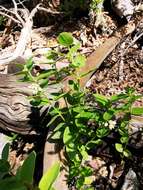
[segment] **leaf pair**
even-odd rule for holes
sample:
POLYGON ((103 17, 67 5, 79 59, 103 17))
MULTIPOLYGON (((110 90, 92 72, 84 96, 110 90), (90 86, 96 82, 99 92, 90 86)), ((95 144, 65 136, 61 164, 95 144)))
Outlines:
MULTIPOLYGON (((8 175, 8 177, 3 178, 4 175, 9 173, 10 169, 10 166, 8 161, 9 151, 9 143, 4 146, 2 153, 2 158, 0 161, 0 190, 26 190, 31 189, 29 190, 34 190, 35 188, 33 185, 33 178, 34 174, 36 157, 36 153, 35 152, 31 152, 24 162, 22 166, 18 169, 16 175, 14 176, 8 175)), ((60 171, 60 164, 61 163, 57 162, 44 174, 39 183, 39 186, 38 186, 40 190, 54 190, 54 188, 52 186, 56 179, 60 171)))

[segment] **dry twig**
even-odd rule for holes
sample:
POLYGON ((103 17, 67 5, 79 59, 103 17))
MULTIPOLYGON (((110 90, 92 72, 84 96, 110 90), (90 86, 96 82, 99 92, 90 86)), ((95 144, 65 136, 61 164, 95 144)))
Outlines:
POLYGON ((124 56, 127 52, 130 47, 134 45, 134 43, 140 39, 143 35, 143 32, 142 32, 137 36, 135 37, 127 47, 124 52, 123 55, 124 56))

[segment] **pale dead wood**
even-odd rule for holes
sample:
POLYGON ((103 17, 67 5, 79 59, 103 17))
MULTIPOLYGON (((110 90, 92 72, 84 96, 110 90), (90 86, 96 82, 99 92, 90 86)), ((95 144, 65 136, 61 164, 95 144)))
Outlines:
MULTIPOLYGON (((41 126, 42 128, 43 119, 45 119, 48 112, 49 108, 52 105, 48 105, 43 107, 35 107, 30 104, 30 102, 29 97, 35 95, 35 85, 31 83, 27 82, 22 82, 20 81, 21 77, 17 75, 12 74, 6 75, 0 74, 0 129, 2 129, 5 131, 13 132, 24 135, 33 134, 38 134, 38 131, 39 133, 41 126)), ((51 97, 51 93, 56 93, 60 90, 58 85, 50 85, 44 92, 46 97, 50 98, 51 97)))
MULTIPOLYGON (((15 6, 15 14, 16 16, 23 26, 23 28, 22 28, 19 40, 17 44, 17 46, 15 50, 12 54, 4 56, 0 58, 0 63, 1 65, 5 65, 10 64, 8 63, 14 60, 18 57, 22 56, 25 50, 27 44, 31 38, 31 35, 33 23, 33 18, 36 12, 37 12, 37 8, 41 5, 37 5, 31 12, 29 16, 25 22, 23 20, 19 15, 18 17, 17 8, 16 4, 14 4, 15 6)), ((14 0, 13 1, 14 3, 14 0)))
POLYGON ((10 19, 19 24, 21 23, 16 19, 9 15, 1 11, 0 10, 0 15, 4 16, 10 19))
POLYGON ((16 48, 13 53, 9 53, 5 54, 4 55, 0 57, 0 65, 7 65, 11 62, 15 60, 19 57, 22 57, 26 48, 27 44, 30 42, 32 33, 33 22, 33 18, 38 10, 40 10, 50 12, 50 10, 45 8, 41 7, 41 4, 39 4, 29 13, 28 9, 19 9, 15 0, 12 0, 14 7, 13 12, 11 11, 9 11, 5 8, 1 7, 1 9, 2 9, 8 12, 9 13, 2 13, 0 10, 0 14, 4 15, 16 22, 21 24, 23 28, 22 28, 21 32, 16 48), (23 13, 23 17, 19 15, 19 11, 23 13), (9 15, 10 13, 14 15, 14 16, 9 15), (14 18, 16 17, 17 19, 14 18))
POLYGON ((21 23, 24 27, 24 25, 25 23, 21 16, 19 15, 18 11, 18 7, 16 2, 14 1, 16 0, 12 0, 12 1, 14 5, 14 13, 17 18, 21 23))
POLYGON ((51 31, 52 31, 52 28, 53 30, 55 26, 53 25, 45 27, 36 28, 31 31, 34 33, 38 33, 42 34, 47 33, 51 31))
POLYGON ((42 7, 37 8, 41 11, 42 11, 49 13, 56 14, 60 14, 63 13, 58 11, 52 10, 49 8, 49 9, 42 7))
POLYGON ((21 134, 35 134, 34 129, 36 127, 38 127, 38 121, 31 121, 32 117, 37 118, 36 115, 38 116, 39 114, 39 110, 33 110, 32 112, 32 106, 31 106, 27 97, 31 95, 32 95, 32 90, 27 86, 30 84, 18 82, 17 83, 18 79, 16 76, 10 75, 4 75, 0 74, 0 128, 1 128, 5 131, 10 131, 15 132, 21 134), (35 126, 35 127, 32 126, 36 125, 35 126))

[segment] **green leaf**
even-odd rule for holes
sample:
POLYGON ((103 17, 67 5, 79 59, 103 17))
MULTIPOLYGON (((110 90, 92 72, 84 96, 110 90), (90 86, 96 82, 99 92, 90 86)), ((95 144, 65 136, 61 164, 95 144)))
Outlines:
POLYGON ((72 80, 69 80, 68 83, 71 89, 75 91, 78 91, 80 88, 78 83, 72 80))
POLYGON ((127 136, 128 134, 128 133, 127 129, 119 128, 118 131, 121 136, 127 136))
POLYGON ((134 115, 143 115, 143 107, 132 107, 131 110, 131 114, 134 115))
POLYGON ((39 84, 41 88, 44 88, 48 86, 49 80, 47 79, 43 79, 39 81, 41 82, 39 84))
POLYGON ((99 127, 98 129, 97 127, 96 134, 98 138, 102 138, 108 135, 110 131, 109 128, 105 127, 99 127))
POLYGON ((58 57, 58 56, 57 52, 56 52, 52 50, 50 51, 48 51, 46 55, 46 56, 48 60, 48 65, 50 63, 51 64, 55 63, 55 62, 58 57))
POLYGON ((63 33, 60 33, 57 39, 59 43, 60 44, 64 46, 68 47, 73 44, 73 38, 71 33, 65 32, 61 32, 63 33))
POLYGON ((96 140, 87 141, 89 142, 86 144, 87 149, 90 149, 102 143, 102 140, 100 139, 98 139, 96 140))
POLYGON ((48 127, 52 125, 57 119, 58 117, 59 119, 59 115, 54 115, 56 116, 53 116, 49 122, 50 123, 47 123, 46 127, 48 127))
POLYGON ((93 118, 95 114, 93 113, 95 112, 91 112, 85 111, 84 110, 80 112, 76 117, 77 118, 84 118, 89 119, 93 118))
POLYGON ((31 70, 33 66, 34 62, 33 62, 32 58, 29 58, 27 61, 26 65, 25 65, 28 70, 31 70))
POLYGON ((84 66, 86 61, 86 59, 84 55, 78 54, 80 55, 78 55, 73 59, 72 64, 73 66, 78 68, 84 66))
POLYGON ((44 98, 40 98, 39 96, 40 103, 38 100, 37 104, 38 102, 38 106, 45 106, 46 104, 46 107, 49 103, 49 99, 45 97, 44 98))
POLYGON ((30 104, 33 106, 39 106, 41 103, 41 99, 39 98, 33 98, 30 100, 30 104))
POLYGON ((120 138, 120 142, 123 144, 124 144, 128 143, 129 137, 127 136, 123 136, 120 138))
POLYGON ((9 165, 8 161, 1 159, 0 160, 0 179, 2 179, 5 175, 9 173, 10 167, 10 163, 9 165))
POLYGON ((131 157, 132 155, 130 151, 126 149, 123 151, 123 155, 126 157, 131 157))
POLYGON ((102 105, 105 106, 110 103, 109 102, 109 101, 107 97, 100 94, 93 94, 93 95, 96 99, 95 100, 102 105))
POLYGON ((39 183, 39 189, 42 190, 51 190, 53 184, 58 176, 58 175, 60 171, 60 163, 58 162, 56 163, 44 174, 39 183))
POLYGON ((64 131, 63 140, 63 141, 66 146, 66 151, 69 157, 69 159, 75 162, 78 160, 79 162, 79 155, 77 153, 77 147, 78 149, 76 142, 75 144, 76 135, 78 134, 74 133, 75 134, 71 133, 71 132, 69 127, 66 127, 64 131))
POLYGON ((8 159, 9 154, 9 150, 10 144, 8 142, 4 147, 2 151, 2 159, 7 161, 8 159))
POLYGON ((65 123, 62 122, 58 124, 54 130, 54 132, 59 131, 57 130, 65 129, 65 123))
POLYGON ((73 111, 77 113, 79 113, 83 111, 84 107, 79 105, 75 106, 77 107, 73 107, 73 111))
POLYGON ((27 188, 20 182, 22 181, 18 181, 16 177, 8 177, 10 178, 6 178, 2 180, 0 180, 0 190, 27 190, 27 188))
POLYGON ((83 131, 87 129, 87 125, 85 123, 84 125, 83 118, 78 118, 76 119, 75 120, 75 124, 77 128, 78 131, 79 129, 78 133, 79 132, 83 133, 80 131, 83 131))
POLYGON ((118 129, 119 134, 122 136, 128 136, 128 131, 127 127, 129 123, 129 118, 127 121, 123 119, 123 120, 120 125, 118 129))
POLYGON ((80 150, 80 152, 84 160, 86 160, 88 158, 88 154, 84 145, 82 145, 79 150, 80 150))
POLYGON ((81 98, 83 94, 78 93, 75 93, 71 94, 67 94, 66 96, 67 100, 70 105, 74 105, 79 104, 81 98))
POLYGON ((25 183, 27 183, 32 184, 33 182, 33 178, 35 166, 36 154, 35 152, 31 152, 24 162, 20 169, 17 177, 22 181, 25 183))
POLYGON ((36 77, 34 78, 37 80, 45 79, 46 77, 46 79, 50 76, 55 73, 55 70, 54 69, 50 69, 46 71, 44 71, 36 77))
POLYGON ((66 147, 66 151, 70 160, 73 162, 79 163, 81 160, 81 156, 79 156, 79 151, 77 149, 77 145, 73 143, 72 146, 72 147, 67 145, 66 147))
POLYGON ((73 136, 70 131, 69 127, 66 127, 64 132, 63 139, 64 144, 66 145, 70 144, 73 138, 73 136))
POLYGON ((71 61, 72 63, 73 58, 76 56, 77 52, 80 47, 80 43, 75 44, 77 45, 72 46, 69 50, 69 51, 66 56, 70 63, 71 61))
POLYGON ((116 143, 115 146, 116 150, 121 153, 123 152, 123 148, 122 144, 118 143, 116 143))
POLYGON ((53 140, 58 140, 63 138, 63 131, 57 131, 53 133, 51 137, 53 140))
POLYGON ((80 177, 76 182, 76 187, 77 189, 81 189, 81 188, 84 184, 84 177, 80 177))
POLYGON ((122 94, 124 93, 116 95, 111 96, 111 99, 109 99, 113 102, 115 102, 119 100, 128 98, 128 95, 126 94, 122 94))
MULTIPOLYGON (((93 181, 93 176, 87 176, 89 177, 85 177, 84 182, 84 184, 89 185, 91 185, 92 184, 94 180, 93 181)), ((87 190, 87 189, 86 188, 86 190, 87 190)))
POLYGON ((131 87, 126 87, 126 93, 129 93, 127 94, 132 95, 135 91, 135 89, 131 87))
POLYGON ((58 124, 56 128, 55 128, 51 137, 52 139, 57 140, 63 138, 63 135, 65 127, 65 123, 60 123, 59 126, 58 124))
POLYGON ((71 47, 69 51, 69 52, 71 55, 75 55, 76 52, 77 54, 77 51, 80 47, 80 43, 77 43, 77 44, 71 47))
POLYGON ((106 121, 109 121, 111 118, 112 120, 112 118, 114 114, 114 110, 108 109, 110 110, 106 111, 103 115, 103 119, 106 121))

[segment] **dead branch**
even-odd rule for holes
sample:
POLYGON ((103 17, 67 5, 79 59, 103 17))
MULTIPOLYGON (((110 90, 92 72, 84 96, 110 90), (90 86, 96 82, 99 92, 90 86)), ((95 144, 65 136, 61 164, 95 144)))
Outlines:
POLYGON ((13 17, 7 14, 2 12, 3 11, 0 11, 0 15, 4 16, 10 19, 19 24, 21 23, 13 17))
POLYGON ((140 39, 143 35, 143 33, 142 31, 139 35, 134 38, 124 51, 123 55, 125 55, 130 47, 132 47, 136 41, 140 39))
POLYGON ((37 8, 41 11, 47 12, 48 13, 57 14, 61 14, 63 12, 56 11, 54 10, 53 12, 53 10, 42 7, 37 8))
MULTIPOLYGON (((59 12, 54 12, 49 9, 44 8, 39 4, 29 13, 28 9, 20 9, 19 10, 18 5, 15 0, 12 0, 14 7, 13 11, 10 10, 10 11, 5 8, 1 6, 0 5, 1 10, 2 10, 8 13, 2 13, 4 12, 0 11, 0 14, 5 16, 11 19, 17 23, 22 25, 23 28, 22 28, 19 40, 16 47, 15 51, 12 53, 4 54, 4 55, 0 57, 0 64, 2 65, 6 65, 15 60, 23 55, 27 45, 31 38, 33 23, 33 18, 35 15, 37 11, 45 11, 49 13, 55 14, 59 14, 59 12), (22 13, 23 16, 22 17, 20 13, 22 13), (12 16, 10 15, 11 13, 12 15, 12 16), (16 17, 17 19, 14 18, 16 17)), ((24 6, 20 0, 19 1, 19 2, 24 8, 24 6)))
POLYGON ((15 1, 16 0, 13 0, 14 6, 14 13, 17 18, 21 23, 23 27, 21 31, 20 37, 15 50, 12 54, 2 56, 0 59, 0 63, 1 65, 5 65, 9 64, 9 62, 13 61, 18 57, 22 56, 25 50, 27 44, 30 40, 31 39, 31 35, 33 23, 33 18, 35 15, 35 14, 40 6, 40 4, 39 4, 32 10, 27 19, 25 17, 25 22, 18 13, 18 10, 17 5, 15 1))
POLYGON ((16 0, 12 0, 12 1, 14 5, 14 13, 17 18, 21 23, 24 27, 24 25, 25 23, 21 16, 18 14, 18 10, 17 3, 14 1, 16 0))

